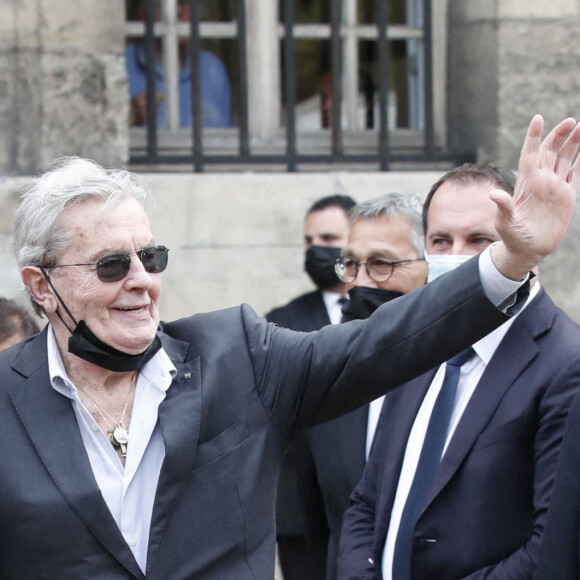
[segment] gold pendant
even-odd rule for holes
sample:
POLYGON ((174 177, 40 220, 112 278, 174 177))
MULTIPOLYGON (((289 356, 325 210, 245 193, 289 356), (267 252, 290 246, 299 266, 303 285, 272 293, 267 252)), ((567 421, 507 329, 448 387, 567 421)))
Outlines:
POLYGON ((129 435, 124 423, 121 420, 116 426, 112 428, 107 432, 108 438, 110 442, 115 449, 121 449, 122 456, 125 458, 129 435))

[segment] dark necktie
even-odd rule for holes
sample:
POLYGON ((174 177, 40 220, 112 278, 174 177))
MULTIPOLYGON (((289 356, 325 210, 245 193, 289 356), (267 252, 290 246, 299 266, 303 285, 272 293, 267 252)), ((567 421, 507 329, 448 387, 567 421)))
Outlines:
POLYGON ((341 316, 341 323, 346 321, 344 314, 344 309, 346 304, 347 305, 349 301, 348 297, 344 296, 341 296, 337 301, 341 308, 342 315, 341 316))
POLYGON ((443 384, 435 402, 426 432, 425 438, 412 484, 403 510, 395 544, 393 563, 393 580, 410 580, 411 549, 414 528, 418 518, 425 505, 428 492, 441 458, 445 443, 449 424, 454 404, 461 366, 476 354, 473 348, 469 348, 447 361, 443 384))

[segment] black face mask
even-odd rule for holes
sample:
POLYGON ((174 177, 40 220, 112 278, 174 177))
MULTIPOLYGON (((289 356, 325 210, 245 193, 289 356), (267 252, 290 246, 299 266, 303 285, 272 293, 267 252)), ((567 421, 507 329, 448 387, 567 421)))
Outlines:
POLYGON ((322 291, 337 285, 341 282, 334 271, 334 264, 336 259, 340 257, 341 248, 321 246, 315 245, 306 250, 304 268, 316 286, 322 291))
MULTIPOLYGON (((50 285, 63 308, 75 325, 68 343, 69 352, 84 360, 111 371, 118 372, 125 372, 139 370, 159 351, 162 345, 157 335, 146 350, 136 355, 125 353, 101 341, 90 329, 84 320, 77 322, 53 285, 45 270, 41 268, 42 273, 50 285)), ((57 314, 67 329, 71 330, 57 310, 57 314)))
POLYGON ((100 340, 89 328, 84 320, 77 322, 68 343, 69 352, 85 360, 108 370, 119 372, 125 372, 139 370, 158 352, 161 347, 161 342, 157 334, 147 349, 141 353, 136 355, 132 355, 118 350, 100 340))
POLYGON ((367 287, 356 286, 349 290, 349 301, 343 308, 343 315, 344 321, 359 319, 366 319, 381 305, 403 295, 403 293, 398 291, 367 287))

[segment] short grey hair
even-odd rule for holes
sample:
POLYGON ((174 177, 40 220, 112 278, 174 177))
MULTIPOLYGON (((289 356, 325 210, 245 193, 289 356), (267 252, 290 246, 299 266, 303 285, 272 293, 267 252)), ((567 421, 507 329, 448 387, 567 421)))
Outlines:
MULTIPOLYGON (((63 222, 63 217, 67 210, 76 204, 89 200, 96 199, 102 200, 101 212, 128 198, 133 198, 145 209, 150 194, 133 173, 123 170, 113 170, 105 169, 94 161, 77 157, 64 157, 58 159, 42 174, 33 180, 21 194, 19 206, 16 213, 13 237, 14 249, 17 262, 20 268, 27 266, 53 266, 70 243, 73 233, 63 222)), ((42 310, 33 300, 33 305, 37 314, 41 314, 42 310)))
POLYGON ((411 237, 410 242, 417 252, 419 258, 424 259, 424 237, 422 223, 422 202, 419 196, 409 194, 391 193, 379 195, 358 204, 351 210, 349 215, 351 225, 360 219, 373 218, 382 216, 393 217, 391 216, 402 215, 408 217, 411 223, 411 237))

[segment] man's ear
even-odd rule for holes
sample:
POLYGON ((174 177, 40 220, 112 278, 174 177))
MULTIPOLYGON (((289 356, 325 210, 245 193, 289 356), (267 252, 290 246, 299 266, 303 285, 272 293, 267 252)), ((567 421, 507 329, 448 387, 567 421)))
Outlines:
POLYGON ((38 266, 26 266, 21 269, 21 277, 24 284, 28 290, 33 300, 38 304, 43 307, 46 313, 56 312, 58 306, 58 302, 47 281, 38 266))

